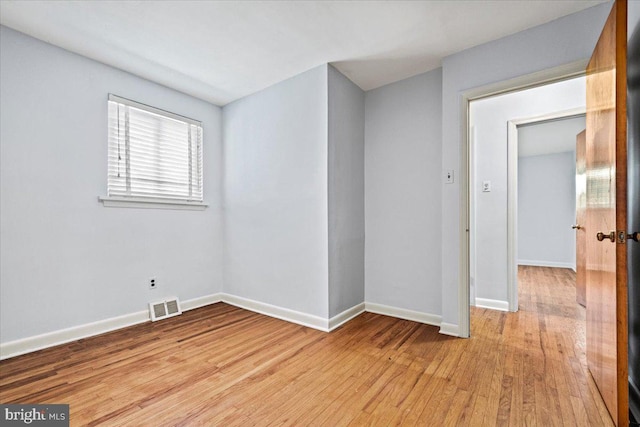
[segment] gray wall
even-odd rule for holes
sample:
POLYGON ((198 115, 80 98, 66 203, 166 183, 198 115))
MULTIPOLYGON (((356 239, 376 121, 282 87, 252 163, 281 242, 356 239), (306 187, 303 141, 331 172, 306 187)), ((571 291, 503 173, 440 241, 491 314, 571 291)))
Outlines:
POLYGON ((185 300, 222 291, 222 227, 219 201, 221 189, 221 110, 215 106, 50 45, 0 26, 0 201, 2 212, 0 219, 0 337, 5 342, 144 310, 148 302, 172 295, 185 300), (107 171, 107 93, 112 93, 200 120, 204 128, 204 189, 209 208, 203 211, 184 211, 151 209, 105 208, 97 198, 106 195, 107 171), (148 278, 157 278, 158 289, 148 290, 148 278))
POLYGON ((439 243, 442 237, 440 228, 441 218, 440 202, 441 198, 440 176, 441 160, 441 70, 438 69, 365 93, 365 211, 366 233, 365 253, 366 301, 401 308, 439 315, 441 311, 441 256, 439 243))
POLYGON ((575 231, 570 228, 575 222, 575 150, 570 152, 524 157, 520 157, 518 163, 518 264, 571 268, 575 269, 575 259, 576 251, 575 231))
MULTIPOLYGON (((609 2, 525 31, 451 55, 443 60, 442 147, 442 170, 453 169, 459 173, 462 167, 461 158, 463 122, 461 94, 467 90, 506 80, 580 60, 589 59, 611 7, 609 2)), ((447 237, 441 240, 442 272, 442 313, 444 322, 458 326, 461 303, 459 299, 460 243, 462 229, 460 225, 461 208, 460 179, 454 184, 442 185, 442 234, 447 237)))
POLYGON ((325 318, 328 314, 328 183, 327 178, 328 150, 327 66, 323 65, 225 106, 223 112, 224 165, 225 259, 224 289, 226 293, 325 318))
POLYGON ((363 91, 333 67, 329 65, 328 70, 328 204, 329 240, 329 317, 332 317, 364 301, 364 244, 365 240, 364 195, 364 127, 365 110, 363 91))

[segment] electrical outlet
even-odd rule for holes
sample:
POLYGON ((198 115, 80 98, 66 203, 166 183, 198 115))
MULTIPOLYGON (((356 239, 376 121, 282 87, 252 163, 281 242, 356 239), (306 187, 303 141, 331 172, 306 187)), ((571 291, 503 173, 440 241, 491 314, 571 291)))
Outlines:
POLYGON ((149 281, 149 288, 151 289, 155 289, 157 287, 157 283, 155 278, 150 278, 149 281))
POLYGON ((491 192, 491 181, 483 181, 482 186, 482 191, 485 192, 491 192))

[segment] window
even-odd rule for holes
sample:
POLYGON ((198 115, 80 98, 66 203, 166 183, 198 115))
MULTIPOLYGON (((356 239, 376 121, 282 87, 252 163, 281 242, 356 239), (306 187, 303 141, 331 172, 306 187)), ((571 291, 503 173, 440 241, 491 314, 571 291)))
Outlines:
POLYGON ((203 130, 200 122, 109 94, 108 106, 108 197, 102 199, 106 206, 108 202, 156 203, 168 205, 181 204, 191 204, 203 206, 202 146, 203 130))

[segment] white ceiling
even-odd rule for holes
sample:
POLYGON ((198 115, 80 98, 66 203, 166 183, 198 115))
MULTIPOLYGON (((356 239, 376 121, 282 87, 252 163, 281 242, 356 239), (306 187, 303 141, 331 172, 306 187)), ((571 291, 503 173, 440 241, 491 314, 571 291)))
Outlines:
POLYGON ((223 105, 324 63, 331 63, 365 91, 439 67, 445 56, 552 20, 604 2, 604 0, 520 1, 480 0, 462 1, 24 1, 2 0, 0 4, 0 23, 53 44, 219 105, 223 105))
POLYGON ((518 157, 524 157, 565 152, 574 151, 576 143, 576 135, 586 128, 585 115, 582 116, 527 125, 518 127, 518 157))

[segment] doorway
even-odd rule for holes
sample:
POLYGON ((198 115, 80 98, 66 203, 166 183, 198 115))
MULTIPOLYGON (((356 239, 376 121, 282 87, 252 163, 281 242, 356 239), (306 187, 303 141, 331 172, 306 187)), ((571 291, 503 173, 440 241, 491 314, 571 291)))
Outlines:
MULTIPOLYGON (((558 147, 553 147, 553 138, 540 133, 544 129, 556 132, 565 125, 561 121, 579 117, 585 113, 585 78, 580 76, 551 83, 471 100, 469 106, 469 305, 504 311, 518 311, 517 273, 518 257, 518 153, 550 155, 558 151, 558 147), (523 151, 518 149, 518 129, 527 134, 533 133, 534 127, 541 139, 523 151)), ((556 266, 567 266, 567 262, 553 264, 553 260, 521 258, 522 262, 529 265, 556 266)), ((544 243, 544 236, 534 235, 532 240, 527 234, 528 241, 544 243)), ((552 158, 537 158, 538 169, 542 159, 550 165, 552 158)), ((547 181, 544 185, 549 187, 548 177, 542 175, 539 182, 547 181)), ((567 235, 571 235, 572 218, 567 225, 567 235)), ((575 148, 575 134, 568 143, 575 148)))
POLYGON ((543 117, 536 117, 509 122, 508 143, 508 240, 507 244, 508 258, 508 295, 509 311, 518 311, 518 266, 532 266, 576 269, 576 191, 576 138, 586 127, 584 107, 571 110, 551 113, 543 117))

